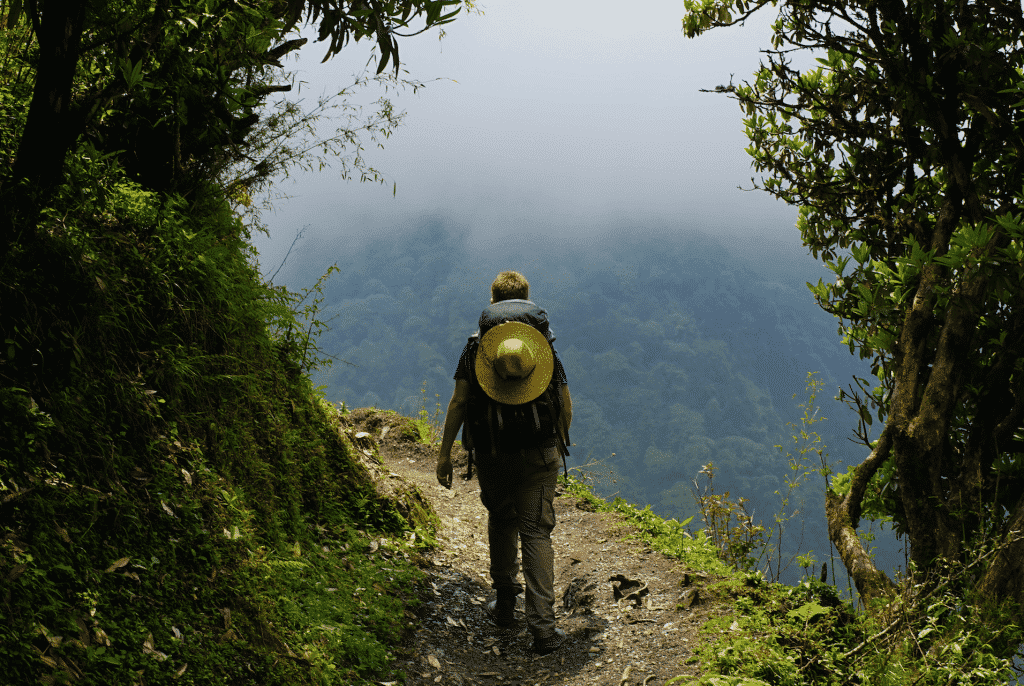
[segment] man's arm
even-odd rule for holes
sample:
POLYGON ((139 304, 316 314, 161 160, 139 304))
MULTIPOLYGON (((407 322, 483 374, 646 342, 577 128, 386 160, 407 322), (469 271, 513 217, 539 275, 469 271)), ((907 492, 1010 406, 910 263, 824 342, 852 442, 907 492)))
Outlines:
POLYGON ((438 454, 436 474, 439 483, 447 488, 451 488, 453 469, 451 458, 451 451, 458 432, 464 422, 470 387, 469 381, 462 379, 456 381, 454 392, 448 406, 439 454, 438 454))
POLYGON ((561 410, 558 423, 559 433, 565 446, 569 447, 569 437, 568 432, 572 419, 572 403, 568 385, 561 385, 559 388, 561 410))

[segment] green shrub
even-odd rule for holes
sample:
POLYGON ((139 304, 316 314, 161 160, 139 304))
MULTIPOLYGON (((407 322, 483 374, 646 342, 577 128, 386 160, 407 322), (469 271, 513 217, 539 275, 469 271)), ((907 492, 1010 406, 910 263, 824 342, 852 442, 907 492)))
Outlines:
MULTIPOLYGON (((45 215, 48 248, 5 263, 0 284, 5 316, 21 322, 0 353, 0 657, 6 683, 251 683, 256 673, 267 684, 350 684, 384 677, 404 623, 394 621, 414 605, 418 573, 410 562, 406 534, 432 520, 426 512, 407 522, 394 503, 380 498, 337 427, 334 408, 317 397, 306 374, 321 358, 315 347, 317 297, 265 285, 250 260, 246 229, 212 186, 187 198, 145 192, 102 156, 83 154, 69 160, 69 180, 45 215)), ((421 528, 420 541, 430 541, 431 532, 421 528)))

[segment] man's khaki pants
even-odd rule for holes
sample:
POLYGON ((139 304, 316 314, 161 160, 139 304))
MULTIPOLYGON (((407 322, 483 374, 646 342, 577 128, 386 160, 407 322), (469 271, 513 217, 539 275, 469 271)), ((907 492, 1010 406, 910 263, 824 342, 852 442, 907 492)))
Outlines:
POLYGON ((477 458, 482 503, 488 509, 488 530, 490 554, 490 571, 493 588, 519 594, 524 588, 518 583, 517 544, 521 541, 524 579, 526 587, 525 606, 527 623, 534 637, 548 637, 554 632, 554 576, 551 532, 556 524, 553 506, 558 470, 558 451, 554 448, 538 448, 504 452, 499 450, 496 457, 489 454, 477 458))

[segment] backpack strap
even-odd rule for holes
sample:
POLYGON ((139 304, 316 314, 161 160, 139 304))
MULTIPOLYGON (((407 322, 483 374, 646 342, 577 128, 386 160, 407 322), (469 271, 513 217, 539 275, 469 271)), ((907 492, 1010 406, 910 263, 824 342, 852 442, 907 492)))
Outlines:
MULTIPOLYGON (((486 409, 488 426, 490 435, 491 453, 492 458, 497 459, 497 454, 496 450, 497 444, 497 433, 494 426, 494 415, 500 412, 500 408, 495 408, 495 412, 491 411, 491 403, 488 399, 486 409)), ((500 420, 500 413, 499 416, 499 422, 500 420)))
MULTIPOLYGON (((472 433, 469 429, 468 425, 469 421, 469 410, 467 407, 467 413, 465 417, 463 431, 463 446, 466 448, 468 456, 467 463, 467 470, 462 477, 465 480, 470 480, 473 476, 473 469, 476 458, 476 448, 473 441, 472 433)), ((480 334, 478 330, 468 338, 468 343, 472 345, 467 352, 475 356, 476 347, 479 342, 480 334)), ((473 392, 471 389, 469 402, 472 403, 473 392)), ((470 380, 471 387, 475 382, 475 378, 470 380)))

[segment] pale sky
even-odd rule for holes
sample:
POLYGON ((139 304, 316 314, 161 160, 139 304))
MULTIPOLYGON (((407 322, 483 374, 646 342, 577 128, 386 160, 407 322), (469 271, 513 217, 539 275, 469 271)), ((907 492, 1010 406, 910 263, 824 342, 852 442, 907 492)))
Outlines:
MULTIPOLYGON (((439 42, 436 31, 407 39, 399 46, 408 77, 430 83, 414 95, 410 91, 395 98, 396 108, 407 112, 405 123, 380 149, 368 147, 365 158, 388 178, 385 186, 341 180, 333 170, 297 175, 278 187, 293 198, 276 202, 275 211, 265 217, 274 240, 255 239, 265 268, 281 255, 298 229, 308 225, 307 242, 386 230, 427 214, 451 217, 480 235, 516 230, 574 235, 626 223, 701 228, 712 232, 765 234, 796 242, 795 211, 761 192, 744 192, 752 176, 740 110, 732 99, 698 90, 750 77, 760 61, 759 49, 768 45, 770 13, 743 27, 722 28, 691 40, 681 33, 682 1, 650 0, 625 3, 602 0, 519 0, 484 4, 484 15, 464 15, 446 27, 446 36, 439 42)), ((319 64, 326 48, 310 42, 296 64, 306 98, 347 85, 368 59, 369 44, 351 44, 328 64, 319 64)))

